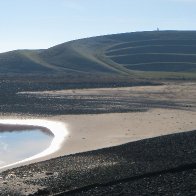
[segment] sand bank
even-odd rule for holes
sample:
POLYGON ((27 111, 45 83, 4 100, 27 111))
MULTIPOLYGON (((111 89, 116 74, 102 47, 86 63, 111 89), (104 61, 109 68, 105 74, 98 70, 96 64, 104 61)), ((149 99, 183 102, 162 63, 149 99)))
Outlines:
MULTIPOLYGON (((62 115, 50 117, 47 117, 47 120, 32 120, 24 121, 16 120, 13 122, 21 124, 22 123, 27 125, 34 123, 34 124, 46 127, 52 131, 56 136, 50 148, 39 154, 30 158, 17 163, 17 165, 46 160, 60 156, 61 156, 103 148, 122 144, 133 141, 164 135, 194 130, 196 126, 196 112, 192 111, 169 109, 155 109, 145 112, 119 113, 87 115, 62 115), (66 140, 63 139, 67 136, 66 140)), ((8 124, 9 120, 4 122, 8 124)))
POLYGON ((155 109, 145 112, 119 113, 106 114, 86 115, 72 115, 56 116, 48 119, 57 120, 66 123, 68 127, 70 134, 63 145, 61 149, 55 153, 56 156, 60 156, 62 155, 93 150, 113 146, 118 145, 129 142, 158 136, 165 135, 193 130, 196 128, 196 112, 191 111, 168 109, 155 109))

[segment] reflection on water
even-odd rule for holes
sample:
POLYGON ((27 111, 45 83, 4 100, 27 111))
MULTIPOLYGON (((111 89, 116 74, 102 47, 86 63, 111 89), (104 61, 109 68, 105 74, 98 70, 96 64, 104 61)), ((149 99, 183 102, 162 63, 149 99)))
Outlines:
POLYGON ((24 130, 20 131, 18 130, 14 131, 12 130, 8 131, 8 130, 4 131, 0 131, 0 167, 28 158, 41 152, 50 146, 51 143, 53 139, 53 135, 52 134, 48 134, 48 132, 39 130, 41 129, 32 129, 28 130, 24 130))

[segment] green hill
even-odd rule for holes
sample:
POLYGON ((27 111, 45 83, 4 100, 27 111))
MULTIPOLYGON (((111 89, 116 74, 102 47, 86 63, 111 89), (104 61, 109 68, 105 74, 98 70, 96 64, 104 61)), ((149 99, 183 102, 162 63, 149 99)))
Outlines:
POLYGON ((18 50, 0 54, 0 74, 3 75, 54 75, 66 75, 66 77, 91 75, 102 76, 133 78, 196 78, 196 31, 153 31, 151 32, 139 32, 119 34, 109 35, 76 40, 61 44, 45 50, 18 50))

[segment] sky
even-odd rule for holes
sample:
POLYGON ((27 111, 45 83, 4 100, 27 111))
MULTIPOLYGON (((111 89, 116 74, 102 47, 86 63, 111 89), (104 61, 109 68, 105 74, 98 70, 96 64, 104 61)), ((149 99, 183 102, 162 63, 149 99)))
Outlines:
POLYGON ((196 30, 196 0, 0 0, 0 52, 4 52, 19 49, 44 49, 67 41, 94 36, 119 33, 154 30, 158 28, 161 30, 196 30))

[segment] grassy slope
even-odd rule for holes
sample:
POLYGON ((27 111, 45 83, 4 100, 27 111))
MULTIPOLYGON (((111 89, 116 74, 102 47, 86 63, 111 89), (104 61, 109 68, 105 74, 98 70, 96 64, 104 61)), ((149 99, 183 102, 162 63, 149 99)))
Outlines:
POLYGON ((139 78, 196 78, 196 32, 190 31, 166 31, 160 32, 155 31, 151 32, 142 32, 118 34, 82 39, 61 44, 46 50, 26 50, 14 51, 0 54, 0 73, 3 74, 53 74, 63 74, 71 76, 76 75, 97 75, 139 78))

